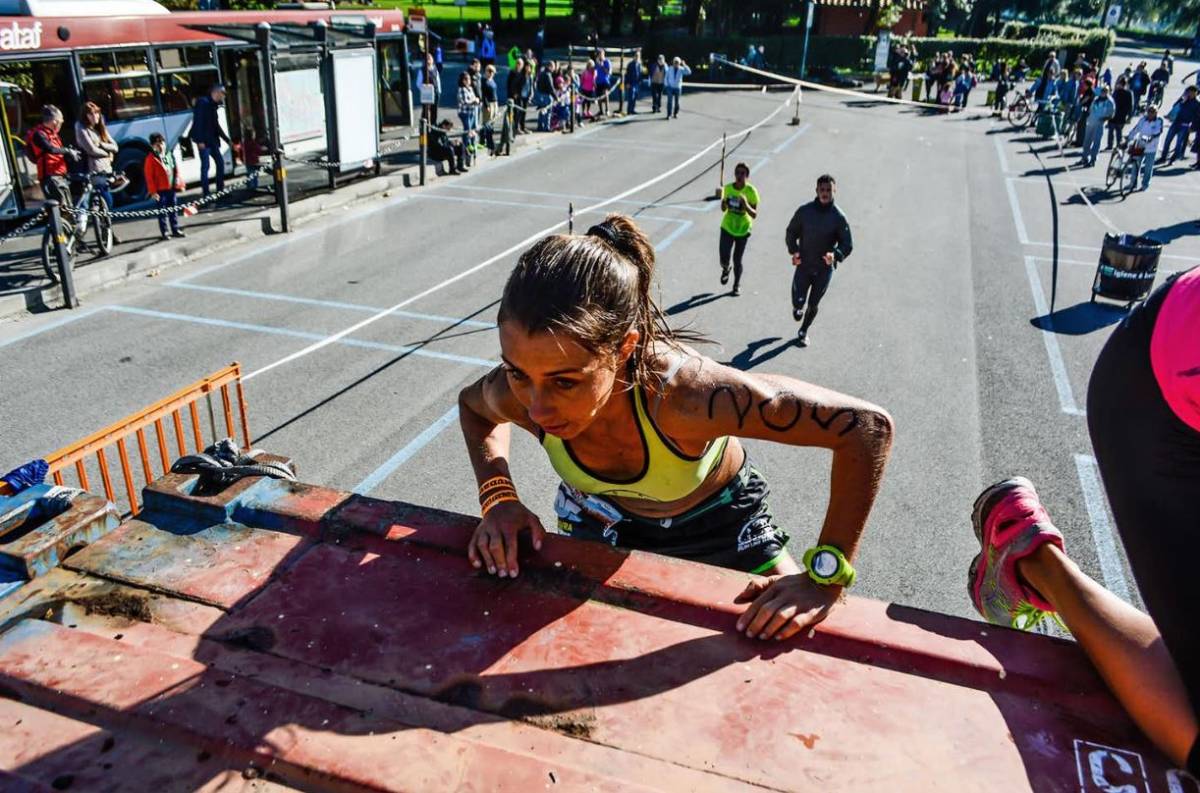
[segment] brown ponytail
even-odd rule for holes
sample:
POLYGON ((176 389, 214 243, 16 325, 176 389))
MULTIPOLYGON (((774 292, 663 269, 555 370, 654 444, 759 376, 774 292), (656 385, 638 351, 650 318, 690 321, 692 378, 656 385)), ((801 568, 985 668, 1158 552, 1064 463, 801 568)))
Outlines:
POLYGON ((588 350, 597 353, 616 349, 628 329, 633 326, 641 334, 635 359, 634 381, 645 384, 650 368, 644 351, 661 343, 677 347, 680 341, 703 341, 698 335, 673 330, 652 295, 655 255, 652 243, 630 217, 610 213, 603 222, 592 227, 586 235, 553 235, 543 238, 521 256, 505 286, 499 312, 499 321, 518 321, 530 334, 547 330, 567 332, 588 350))

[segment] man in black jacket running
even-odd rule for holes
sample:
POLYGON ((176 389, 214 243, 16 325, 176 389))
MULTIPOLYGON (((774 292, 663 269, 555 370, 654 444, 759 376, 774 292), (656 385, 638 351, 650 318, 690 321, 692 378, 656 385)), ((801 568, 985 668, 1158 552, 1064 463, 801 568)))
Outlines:
POLYGON ((793 318, 801 324, 797 337, 798 346, 805 347, 809 345, 808 330, 815 318, 819 304, 829 285, 834 270, 852 251, 852 237, 847 218, 835 204, 836 183, 832 175, 824 174, 817 179, 817 199, 798 208, 787 226, 786 243, 794 268, 792 287, 793 318))

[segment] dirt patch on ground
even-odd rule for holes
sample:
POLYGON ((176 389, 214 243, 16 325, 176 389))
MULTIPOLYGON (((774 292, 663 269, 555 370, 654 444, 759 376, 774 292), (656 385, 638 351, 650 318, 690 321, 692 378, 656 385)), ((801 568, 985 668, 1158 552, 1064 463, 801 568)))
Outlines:
POLYGON ((148 623, 153 621, 149 600, 146 597, 116 590, 89 597, 76 599, 72 601, 85 609, 86 613, 112 617, 116 617, 148 623))
POLYGON ((591 739, 596 729, 596 719, 594 715, 586 714, 559 714, 551 716, 526 717, 528 722, 544 729, 549 729, 574 738, 591 739))

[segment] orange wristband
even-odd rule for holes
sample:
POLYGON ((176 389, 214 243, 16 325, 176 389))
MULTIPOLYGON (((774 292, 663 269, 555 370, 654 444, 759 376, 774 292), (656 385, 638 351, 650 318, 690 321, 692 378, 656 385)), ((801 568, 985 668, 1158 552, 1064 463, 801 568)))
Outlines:
POLYGON ((493 508, 501 503, 519 501, 519 498, 515 491, 503 491, 487 499, 481 506, 481 516, 485 516, 493 508))

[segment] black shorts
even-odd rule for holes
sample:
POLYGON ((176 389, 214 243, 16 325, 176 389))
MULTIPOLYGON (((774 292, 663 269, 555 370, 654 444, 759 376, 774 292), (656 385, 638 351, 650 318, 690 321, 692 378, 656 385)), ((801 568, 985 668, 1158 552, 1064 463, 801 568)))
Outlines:
MULTIPOLYGON (((1118 324, 1099 356, 1088 388, 1087 421, 1099 468, 1121 539, 1143 600, 1186 687, 1193 710, 1200 715, 1200 627, 1196 613, 1200 599, 1200 577, 1194 572, 1200 555, 1200 434, 1179 418, 1166 403, 1150 363, 1150 342, 1159 311, 1174 279, 1170 279, 1118 324)), ((1189 771, 1200 776, 1200 740, 1196 741, 1189 760, 1189 771)))
POLYGON ((586 496, 564 484, 560 485, 555 504, 559 531, 574 538, 607 543, 617 547, 646 551, 751 573, 766 573, 786 555, 788 535, 778 528, 767 504, 769 485, 747 458, 733 480, 724 488, 681 516, 659 520, 624 515, 606 499, 596 496, 586 496))

